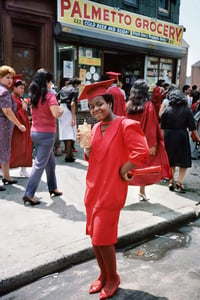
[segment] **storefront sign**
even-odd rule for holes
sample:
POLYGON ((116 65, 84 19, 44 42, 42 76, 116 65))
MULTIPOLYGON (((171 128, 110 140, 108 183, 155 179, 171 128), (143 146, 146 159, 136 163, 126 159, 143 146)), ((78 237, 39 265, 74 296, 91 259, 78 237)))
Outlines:
POLYGON ((151 40, 152 43, 155 42, 171 44, 177 46, 182 46, 183 27, 174 24, 152 19, 148 17, 131 13, 127 11, 119 10, 115 8, 103 5, 86 0, 57 0, 58 10, 58 20, 62 25, 70 27, 70 25, 75 28, 95 30, 95 32, 99 31, 116 35, 125 36, 129 38, 133 37, 139 39, 151 40))
POLYGON ((90 65, 101 66, 101 59, 99 58, 87 57, 79 56, 79 64, 90 65))

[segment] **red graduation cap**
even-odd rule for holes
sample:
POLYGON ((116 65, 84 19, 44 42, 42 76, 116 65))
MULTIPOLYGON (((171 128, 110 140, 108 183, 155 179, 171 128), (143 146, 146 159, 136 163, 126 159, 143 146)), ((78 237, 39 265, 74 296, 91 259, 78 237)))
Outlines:
POLYGON ((21 80, 22 80, 22 74, 16 74, 13 79, 14 81, 21 80))
POLYGON ((12 87, 13 88, 15 83, 20 80, 21 82, 22 80, 22 76, 24 75, 20 74, 16 74, 13 78, 13 82, 12 87))
POLYGON ((110 86, 114 81, 113 79, 110 80, 102 81, 86 85, 85 86, 81 94, 78 99, 79 101, 84 99, 88 99, 88 101, 89 101, 95 97, 98 96, 103 95, 109 92, 107 92, 107 91, 110 86))
POLYGON ((111 79, 118 80, 118 76, 122 75, 120 74, 122 73, 114 72, 108 71, 110 72, 106 72, 106 73, 109 77, 111 79))

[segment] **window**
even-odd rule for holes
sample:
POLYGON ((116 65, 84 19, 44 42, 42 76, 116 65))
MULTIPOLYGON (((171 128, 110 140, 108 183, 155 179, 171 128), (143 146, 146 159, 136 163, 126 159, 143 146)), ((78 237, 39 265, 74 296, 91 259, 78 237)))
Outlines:
POLYGON ((164 79, 165 81, 166 82, 170 84, 172 83, 173 63, 173 59, 167 58, 152 57, 148 56, 147 59, 146 69, 147 69, 146 75, 146 79, 149 85, 155 85, 159 78, 160 79, 164 79))
POLYGON ((136 7, 138 6, 138 0, 124 0, 124 4, 136 7))
POLYGON ((83 84, 87 84, 92 83, 99 81, 101 73, 101 51, 93 48, 89 48, 81 47, 80 45, 79 50, 78 60, 79 66, 79 76, 83 84))
POLYGON ((169 6, 170 8, 169 4, 169 0, 159 0, 159 11, 160 13, 169 14, 169 6))

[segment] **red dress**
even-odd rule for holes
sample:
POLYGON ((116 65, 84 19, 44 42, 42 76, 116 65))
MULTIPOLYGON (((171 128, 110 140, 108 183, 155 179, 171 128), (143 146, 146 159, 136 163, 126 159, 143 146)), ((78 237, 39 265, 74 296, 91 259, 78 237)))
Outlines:
POLYGON ((123 92, 120 89, 120 88, 114 85, 108 89, 108 93, 112 94, 114 99, 113 113, 118 116, 124 116, 125 114, 125 100, 123 92))
POLYGON ((87 216, 86 229, 86 233, 91 236, 93 245, 111 245, 117 243, 117 228, 120 211, 124 206, 127 194, 128 182, 122 180, 119 174, 119 169, 125 162, 129 161, 138 166, 142 166, 149 155, 149 150, 146 139, 140 127, 140 123, 121 117, 114 120, 107 129, 103 137, 102 135, 100 126, 102 122, 95 124, 92 130, 92 149, 89 158, 89 165, 86 180, 86 189, 84 201, 85 203, 87 216))
POLYGON ((32 165, 32 141, 30 135, 30 123, 27 112, 24 108, 23 110, 21 99, 13 95, 12 96, 13 100, 15 101, 17 105, 17 109, 16 116, 20 123, 24 125, 26 128, 26 132, 21 132, 15 125, 14 128, 12 137, 11 148, 10 168, 23 167, 31 167, 32 165))
POLYGON ((160 127, 156 114, 155 109, 152 103, 148 101, 145 104, 143 111, 139 113, 131 114, 127 114, 127 117, 134 120, 139 121, 142 129, 146 137, 148 144, 149 148, 156 146, 156 156, 149 155, 147 162, 141 167, 147 167, 152 166, 161 165, 161 172, 157 174, 149 174, 137 176, 136 175, 133 179, 129 184, 132 185, 141 186, 150 185, 158 182, 164 178, 172 178, 171 171, 169 164, 168 157, 165 148, 163 136, 160 127))

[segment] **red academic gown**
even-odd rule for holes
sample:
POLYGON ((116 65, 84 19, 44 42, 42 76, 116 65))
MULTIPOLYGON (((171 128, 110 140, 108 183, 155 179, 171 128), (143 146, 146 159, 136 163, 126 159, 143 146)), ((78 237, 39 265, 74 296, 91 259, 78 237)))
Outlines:
POLYGON ((13 95, 12 96, 17 105, 17 109, 16 116, 20 123, 24 125, 26 128, 26 132, 21 132, 16 125, 14 128, 12 138, 11 149, 10 168, 21 167, 31 167, 32 165, 32 141, 30 135, 30 122, 29 120, 27 111, 22 107, 21 99, 13 95))
POLYGON ((163 99, 160 87, 158 86, 156 86, 153 90, 151 100, 155 108, 156 113, 158 120, 159 118, 159 112, 161 104, 163 99))
POLYGON ((123 92, 120 89, 120 88, 114 85, 108 89, 108 93, 112 94, 114 99, 114 102, 113 113, 118 116, 124 116, 125 114, 125 100, 123 92))
POLYGON ((89 158, 89 163, 86 181, 86 189, 84 201, 86 208, 87 217, 86 228, 86 234, 91 235, 93 245, 109 245, 117 243, 117 228, 120 211, 124 206, 127 194, 128 182, 122 180, 119 174, 119 169, 125 162, 129 161, 138 166, 142 166, 149 155, 149 150, 146 139, 140 127, 140 123, 121 117, 119 117, 112 122, 102 137, 100 126, 101 122, 95 124, 92 130, 92 146, 89 158))
POLYGON ((128 184, 132 185, 141 186, 150 185, 158 182, 164 178, 172 178, 171 171, 169 164, 168 157, 165 148, 163 136, 158 121, 154 107, 151 102, 146 102, 143 112, 139 113, 131 114, 127 114, 127 118, 133 119, 140 122, 143 131, 147 139, 148 144, 149 148, 156 146, 156 156, 149 155, 147 162, 142 166, 143 168, 153 166, 161 165, 161 172, 156 174, 149 174, 137 176, 133 177, 133 180, 128 184))

